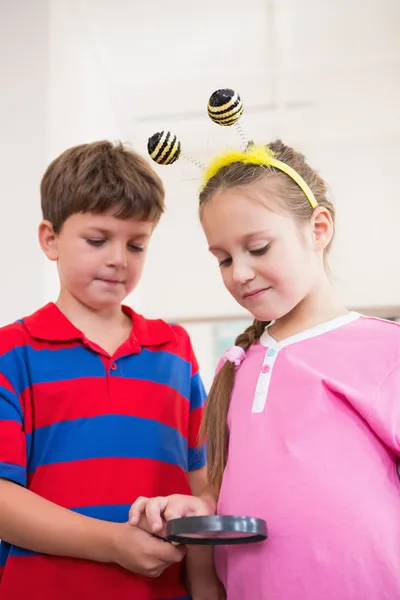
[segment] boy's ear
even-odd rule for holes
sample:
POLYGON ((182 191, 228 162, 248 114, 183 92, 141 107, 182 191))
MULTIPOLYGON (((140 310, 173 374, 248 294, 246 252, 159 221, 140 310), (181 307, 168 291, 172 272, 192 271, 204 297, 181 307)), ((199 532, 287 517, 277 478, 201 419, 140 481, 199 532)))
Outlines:
POLYGON ((43 220, 39 225, 38 231, 39 243, 42 250, 45 254, 49 260, 56 261, 58 260, 58 235, 54 231, 51 222, 47 220, 43 220))

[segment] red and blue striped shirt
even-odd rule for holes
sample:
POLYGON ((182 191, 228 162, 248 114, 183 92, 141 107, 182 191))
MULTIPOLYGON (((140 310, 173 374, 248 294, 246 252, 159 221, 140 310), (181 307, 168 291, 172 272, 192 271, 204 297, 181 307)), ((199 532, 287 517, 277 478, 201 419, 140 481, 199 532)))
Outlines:
MULTIPOLYGON (((127 522, 129 507, 138 496, 155 496, 190 492, 188 472, 205 466, 205 449, 198 446, 198 434, 205 398, 205 392, 189 338, 183 327, 168 324, 161 320, 148 320, 123 306, 133 323, 131 335, 112 356, 87 339, 61 312, 54 303, 50 303, 29 317, 0 329, 0 477, 14 482, 59 505, 88 516, 114 522, 127 522)), ((1 542, 0 547, 0 600, 12 600, 52 598, 59 600, 103 599, 128 600, 164 600, 187 599, 187 593, 181 582, 181 565, 172 566, 157 580, 142 578, 114 565, 38 554, 1 542)))

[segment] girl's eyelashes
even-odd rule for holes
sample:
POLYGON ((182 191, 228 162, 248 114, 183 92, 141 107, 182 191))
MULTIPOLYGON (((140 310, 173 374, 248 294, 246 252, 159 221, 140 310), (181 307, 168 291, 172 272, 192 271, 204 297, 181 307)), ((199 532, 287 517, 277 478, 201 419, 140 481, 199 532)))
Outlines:
MULTIPOLYGON (((269 248, 271 244, 269 243, 264 246, 260 248, 249 250, 247 251, 253 256, 261 256, 265 255, 269 248)), ((231 256, 226 258, 222 260, 219 260, 218 265, 219 263, 219 267, 226 267, 231 265, 232 264, 232 260, 231 256)))
POLYGON ((270 243, 269 243, 262 247, 257 249, 249 250, 250 254, 256 256, 260 256, 265 254, 268 250, 270 246, 270 243))

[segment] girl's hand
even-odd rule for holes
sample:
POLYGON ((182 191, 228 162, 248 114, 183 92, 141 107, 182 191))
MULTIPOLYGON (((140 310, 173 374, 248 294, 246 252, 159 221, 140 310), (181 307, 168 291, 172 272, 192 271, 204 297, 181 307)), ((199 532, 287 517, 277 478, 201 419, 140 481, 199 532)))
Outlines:
POLYGON ((182 495, 171 495, 171 496, 151 498, 139 497, 132 505, 129 512, 129 521, 132 526, 140 526, 141 517, 145 515, 150 531, 158 535, 162 535, 164 528, 164 522, 172 519, 190 516, 203 516, 214 515, 216 511, 216 505, 212 500, 198 497, 182 495))
POLYGON ((217 575, 214 564, 214 552, 212 547, 206 546, 188 546, 187 550, 186 561, 187 580, 190 597, 194 600, 226 600, 226 595, 225 590, 217 575))
POLYGON ((224 589, 222 585, 219 581, 214 582, 209 584, 205 583, 203 587, 191 592, 192 596, 191 595, 192 600, 226 600, 226 594, 224 589))

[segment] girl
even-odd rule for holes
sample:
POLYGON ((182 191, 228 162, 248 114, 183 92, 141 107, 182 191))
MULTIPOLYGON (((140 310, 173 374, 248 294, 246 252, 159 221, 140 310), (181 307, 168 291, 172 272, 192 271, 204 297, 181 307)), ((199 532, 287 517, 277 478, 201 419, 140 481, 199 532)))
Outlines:
POLYGON ((220 157, 209 168, 200 198, 200 217, 211 251, 218 261, 224 285, 238 303, 251 312, 255 320, 224 356, 209 396, 202 433, 208 436, 209 487, 200 498, 181 496, 138 500, 131 509, 131 522, 136 524, 143 512, 155 532, 162 530, 162 518, 215 513, 261 517, 268 522, 269 539, 262 544, 217 547, 215 554, 217 572, 226 589, 228 600, 392 600, 400 598, 400 489, 396 463, 400 448, 400 325, 350 312, 336 299, 327 274, 326 258, 334 233, 334 208, 327 198, 325 181, 306 164, 304 157, 277 140, 266 148, 249 148, 247 152, 220 157))

